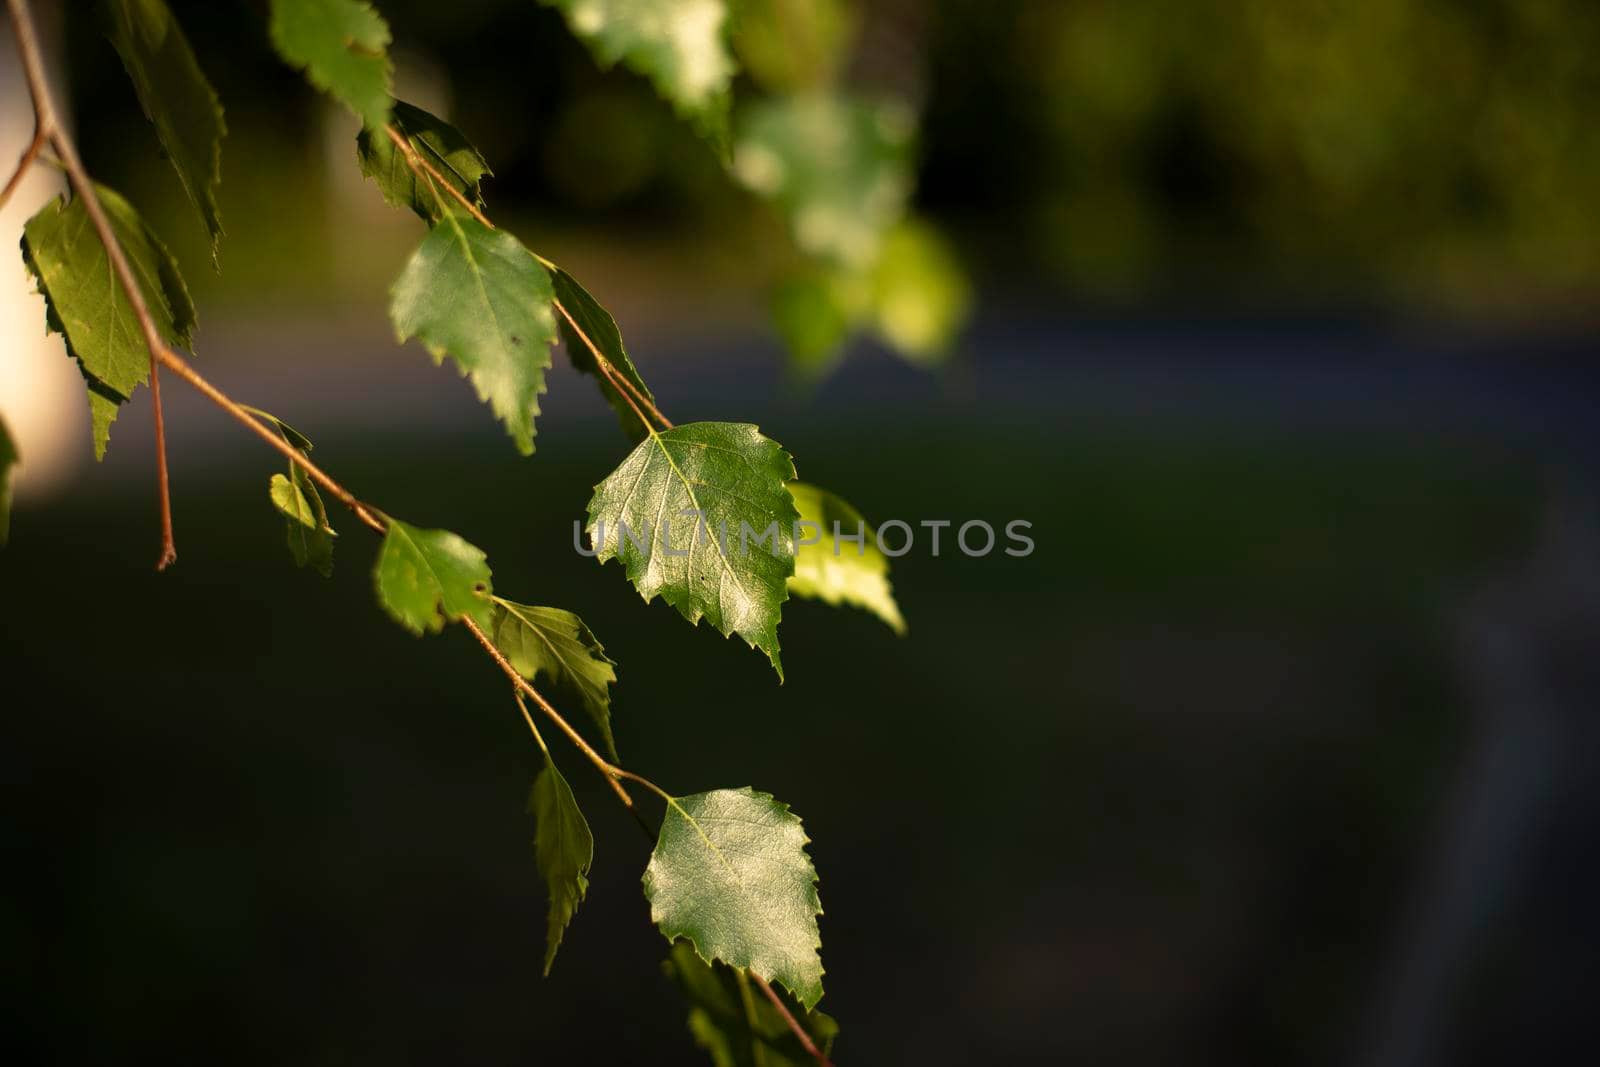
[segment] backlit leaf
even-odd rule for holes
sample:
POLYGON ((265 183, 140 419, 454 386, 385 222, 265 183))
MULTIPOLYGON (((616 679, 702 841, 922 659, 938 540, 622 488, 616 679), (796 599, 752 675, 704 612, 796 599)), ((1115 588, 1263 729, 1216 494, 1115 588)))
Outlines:
POLYGON ((602 645, 577 615, 561 609, 523 605, 495 597, 491 633, 492 640, 520 674, 532 682, 541 674, 578 699, 597 725, 613 761, 618 759, 610 721, 610 685, 616 681, 615 663, 606 656, 602 645))
POLYGON ((373 573, 379 602, 396 621, 415 635, 440 631, 445 623, 468 615, 486 632, 490 625, 491 572, 483 552, 450 531, 420 529, 391 518, 373 573))
POLYGON ((659 594, 693 624, 704 617, 724 635, 736 632, 767 654, 781 681, 783 673, 776 630, 794 566, 793 524, 798 515, 786 484, 795 475, 791 459, 779 444, 761 435, 754 425, 706 422, 683 425, 648 436, 596 490, 588 505, 588 533, 600 562, 619 557, 627 575, 647 602, 659 594))
POLYGON ((803 523, 815 524, 815 529, 803 525, 796 543, 795 573, 789 580, 789 591, 797 596, 818 599, 833 605, 848 604, 869 610, 901 635, 907 630, 888 583, 889 560, 879 548, 876 534, 857 510, 837 495, 797 480, 788 485, 803 523))
MULTIPOLYGON (((662 970, 677 984, 690 1006, 688 1025, 698 1045, 707 1051, 716 1067, 809 1067, 814 1062, 776 1009, 746 976, 723 964, 706 964, 687 941, 675 942, 662 970)), ((789 1009, 822 1054, 828 1055, 839 1030, 834 1018, 817 1009, 809 1012, 792 1005, 789 1009)))
MULTIPOLYGON (((290 462, 288 475, 276 474, 269 481, 269 497, 286 520, 286 541, 297 566, 314 568, 324 577, 331 577, 335 532, 329 523, 326 510, 315 483, 300 464, 290 462)), ((312 441, 293 427, 267 412, 245 405, 245 410, 273 425, 284 442, 307 457, 313 449, 312 441)))
POLYGON ((710 791, 668 801, 658 841, 642 881, 655 923, 670 942, 686 937, 703 960, 723 962, 784 986, 809 1010, 823 995, 817 916, 821 913, 814 868, 804 848, 808 841, 799 818, 769 795, 746 788, 710 791))
POLYGON ((390 111, 392 65, 386 52, 391 36, 385 20, 362 0, 271 0, 270 36, 283 60, 306 73, 309 82, 346 104, 369 128, 380 129, 387 123, 390 111))
MULTIPOLYGON (((76 359, 87 383, 97 459, 103 457, 117 409, 148 376, 150 357, 139 323, 121 285, 114 281, 108 257, 80 200, 56 197, 25 224, 22 246, 24 261, 46 301, 48 329, 63 333, 69 355, 76 359)), ((174 259, 132 206, 116 192, 97 184, 97 194, 163 341, 174 347, 191 348, 196 313, 174 259)))
POLYGON ((536 779, 530 795, 529 808, 535 819, 535 852, 539 868, 546 881, 548 895, 547 940, 543 971, 548 976, 567 927, 586 893, 593 856, 593 838, 587 823, 566 780, 546 753, 546 765, 536 779))
POLYGON ((587 43, 600 66, 609 67, 619 62, 650 79, 659 94, 675 106, 676 111, 719 145, 725 141, 731 81, 736 68, 725 41, 728 7, 725 0, 541 0, 563 12, 571 32, 587 43))
POLYGON ((515 237, 462 214, 446 212, 417 249, 393 287, 390 314, 400 341, 417 336, 439 364, 448 353, 507 428, 520 453, 533 453, 534 419, 539 413, 537 397, 543 392, 556 332, 550 277, 515 237))
POLYGON ((220 179, 220 150, 226 131, 220 100, 202 71, 183 33, 163 0, 111 0, 108 6, 111 42, 119 53, 146 115, 154 126, 163 149, 209 234, 214 259, 223 230, 216 198, 220 179))
POLYGON ((624 431, 635 441, 643 440, 650 430, 635 411, 635 405, 648 414, 648 410, 634 398, 632 404, 601 370, 585 338, 597 348, 610 366, 635 388, 642 397, 654 404, 654 398, 629 357, 614 319, 575 279, 558 267, 550 272, 556 298, 572 317, 573 323, 562 315, 559 322, 563 344, 572 363, 579 371, 594 376, 601 391, 616 412, 624 431))
POLYGON ((394 102, 390 125, 407 140, 420 159, 440 175, 420 180, 387 132, 364 127, 358 135, 358 159, 362 173, 375 181, 386 201, 398 207, 408 207, 432 225, 446 208, 441 199, 458 208, 446 190, 436 190, 433 185, 442 178, 474 204, 482 207, 480 180, 492 173, 483 157, 454 126, 423 110, 400 100, 394 102))

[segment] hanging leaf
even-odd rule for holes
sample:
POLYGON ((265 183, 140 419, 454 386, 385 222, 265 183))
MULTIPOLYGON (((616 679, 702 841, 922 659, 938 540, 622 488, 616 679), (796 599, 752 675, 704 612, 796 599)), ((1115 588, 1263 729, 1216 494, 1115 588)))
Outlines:
POLYGON ((932 225, 920 220, 906 219, 887 232, 872 277, 872 314, 875 330, 900 356, 913 363, 931 365, 944 362, 969 314, 972 300, 970 285, 950 244, 932 225))
MULTIPOLYGON (((698 1045, 710 1055, 715 1067, 809 1067, 814 1062, 776 1009, 752 984, 748 977, 723 964, 706 964, 687 941, 676 941, 662 969, 677 985, 690 1005, 688 1025, 698 1045)), ((791 1007, 791 1012, 820 1051, 828 1056, 838 1032, 837 1022, 825 1012, 791 1007)))
POLYGON ((533 453, 534 417, 539 414, 537 396, 546 390, 544 374, 551 364, 550 348, 556 336, 550 277, 513 235, 487 227, 469 216, 447 212, 421 243, 393 287, 390 314, 400 342, 418 336, 439 364, 448 353, 505 425, 522 455, 533 453))
POLYGON ((679 426, 647 437, 596 490, 588 505, 588 533, 600 562, 619 557, 628 576, 647 603, 659 594, 693 624, 704 617, 725 636, 735 631, 768 656, 781 681, 783 674, 776 630, 794 566, 793 525, 798 514, 785 484, 795 476, 791 459, 779 444, 761 435, 754 425, 706 422, 679 426))
MULTIPOLYGON (((286 520, 286 540, 293 559, 299 567, 312 567, 324 577, 331 577, 335 532, 328 521, 327 512, 315 483, 299 464, 290 462, 288 475, 276 474, 269 481, 269 498, 286 520)), ((246 411, 273 424, 283 442, 308 457, 313 449, 312 441, 293 427, 265 411, 244 405, 246 411)))
POLYGON ((831 605, 848 604, 869 610, 902 636, 907 629, 887 581, 889 561, 878 545, 876 533, 856 509, 837 495, 797 480, 788 485, 802 522, 815 524, 816 530, 803 526, 797 544, 794 575, 788 580, 791 594, 821 600, 831 605), (812 544, 799 543, 814 537, 818 540, 812 544))
POLYGON ((446 622, 469 616, 486 632, 490 625, 491 572, 483 552, 450 531, 420 529, 390 518, 374 571, 379 602, 398 623, 416 635, 440 632, 446 622))
POLYGON ((11 481, 13 469, 20 457, 15 443, 3 418, 0 418, 0 547, 8 542, 11 498, 11 481))
POLYGON ((163 0, 113 0, 108 4, 110 39, 120 56, 148 119, 152 122, 163 149, 208 232, 214 262, 223 231, 216 197, 220 181, 220 150, 226 131, 221 102, 201 69, 183 33, 163 0))
POLYGON ((884 233, 902 217, 912 182, 911 149, 914 118, 906 109, 818 92, 766 100, 744 109, 734 149, 733 173, 747 188, 777 203, 787 217, 796 242, 803 251, 835 264, 867 271, 877 259, 884 233))
POLYGON ((804 848, 808 841, 799 818, 771 796, 748 788, 719 790, 668 800, 658 841, 643 878, 644 893, 651 904, 652 919, 669 941, 687 937, 703 961, 720 961, 785 986, 809 1011, 823 995, 817 917, 821 912, 814 868, 804 848))
POLYGON ((546 765, 536 779, 530 795, 529 808, 535 819, 535 852, 539 868, 546 881, 549 900, 547 924, 547 944, 542 973, 548 976, 565 931, 586 893, 593 856, 593 838, 588 825, 567 782, 546 753, 546 765))
POLYGON ((732 77, 737 69, 724 41, 729 9, 723 0, 540 0, 563 11, 570 30, 587 44, 599 65, 606 69, 619 62, 650 79, 659 94, 683 117, 719 146, 725 143, 732 77))
POLYGON ((380 129, 389 121, 392 65, 386 51, 391 39, 387 23, 369 4, 358 0, 272 0, 270 34, 275 47, 286 63, 303 70, 311 83, 347 105, 369 128, 380 129))
MULTIPOLYGON (((390 125, 405 138, 415 152, 446 181, 475 205, 482 207, 481 178, 493 175, 483 157, 454 126, 423 110, 402 101, 394 101, 390 125)), ((447 191, 432 188, 438 178, 419 179, 402 152, 383 129, 362 128, 357 139, 359 165, 363 174, 374 180, 386 201, 397 207, 408 207, 432 226, 452 199, 447 191)))
MULTIPOLYGON (((76 359, 87 383, 97 459, 103 458, 117 409, 148 376, 150 357, 137 317, 120 284, 114 280, 108 257, 80 199, 56 197, 26 223, 22 244, 24 262, 46 302, 47 328, 63 334, 69 355, 76 359)), ((97 195, 132 270, 160 336, 173 347, 191 348, 196 315, 175 260, 130 204, 114 191, 96 184, 97 195)))
POLYGON ((790 366, 804 383, 814 383, 828 374, 838 363, 844 343, 866 314, 871 289, 856 272, 812 270, 787 280, 777 288, 772 301, 773 322, 790 355, 790 366))
POLYGON ((647 437, 649 427, 635 412, 635 407, 601 370, 585 338, 595 346, 610 365, 652 405, 655 398, 629 357, 614 319, 575 279, 559 268, 553 268, 550 272, 556 299, 572 318, 559 317, 562 342, 575 368, 596 378, 599 389, 616 412, 625 433, 636 442, 647 437), (573 322, 583 332, 581 338, 574 329, 573 322))
POLYGON ((618 759, 610 721, 610 685, 616 681, 615 663, 606 656, 602 645, 577 615, 560 609, 523 605, 495 597, 490 634, 494 642, 518 672, 532 683, 542 673, 577 698, 597 725, 613 762, 618 759))

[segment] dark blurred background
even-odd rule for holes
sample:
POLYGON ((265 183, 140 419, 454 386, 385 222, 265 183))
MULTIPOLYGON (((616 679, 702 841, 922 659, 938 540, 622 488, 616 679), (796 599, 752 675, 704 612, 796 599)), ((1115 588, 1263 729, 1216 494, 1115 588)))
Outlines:
MULTIPOLYGON (((628 448, 601 399, 557 357, 533 459, 520 459, 456 373, 391 340, 385 296, 421 226, 387 207, 354 166, 353 127, 269 52, 261 4, 171 2, 227 108, 220 273, 109 47, 77 5, 40 4, 89 167, 140 205, 180 257, 200 310, 197 362, 224 390, 293 421, 346 485, 409 521, 452 528, 488 551, 500 592, 580 612, 619 663, 615 731, 626 761, 676 792, 750 784, 784 798, 804 818, 822 880, 824 960, 839 1063, 1146 1063, 1495 1064, 1588 1045, 1600 947, 1595 701, 1600 593, 1594 307, 1600 284, 1600 143, 1594 132, 1600 9, 1584 0, 862 3, 844 78, 889 87, 918 111, 915 210, 945 233, 974 292, 971 319, 942 363, 913 365, 864 335, 828 376, 796 374, 768 317, 770 294, 798 261, 784 224, 634 74, 600 71, 557 14, 529 0, 381 3, 395 34, 398 93, 452 117, 489 157, 493 217, 577 275, 617 316, 636 361, 671 418, 754 421, 871 519, 1031 520, 1034 555, 972 559, 920 543, 891 573, 911 634, 902 640, 864 613, 793 600, 784 611, 785 686, 755 652, 639 599, 621 574, 572 552, 572 520, 628 448)), ((700 1063, 637 883, 650 846, 578 760, 565 765, 598 837, 593 883, 549 979, 540 978, 545 903, 523 804, 538 757, 497 675, 459 633, 415 641, 374 609, 369 536, 345 516, 332 582, 293 569, 264 486, 278 462, 180 384, 166 388, 180 563, 158 578, 149 414, 142 395, 123 409, 105 463, 92 463, 81 386, 18 271, 7 294, 6 416, 24 427, 21 496, 0 565, 5 883, 0 906, 6 1043, 39 1061, 700 1063)), ((8 36, 1 63, 7 154, 27 144, 28 113, 8 36)), ((42 177, 0 216, 12 236, 54 187, 42 177)))

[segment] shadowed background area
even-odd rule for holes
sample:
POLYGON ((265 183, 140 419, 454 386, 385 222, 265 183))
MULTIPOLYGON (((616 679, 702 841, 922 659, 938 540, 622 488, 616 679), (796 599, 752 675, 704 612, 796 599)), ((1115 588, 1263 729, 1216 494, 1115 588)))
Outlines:
MULTIPOLYGON (((795 257, 781 225, 635 77, 598 71, 555 14, 530 1, 441 6, 389 0, 401 90, 451 115, 496 168, 485 190, 497 221, 574 271, 616 315, 635 359, 671 418, 753 421, 871 519, 1031 521, 1032 556, 969 558, 924 530, 891 575, 911 632, 903 640, 862 612, 791 600, 783 615, 784 686, 758 653, 639 599, 619 571, 576 554, 571 523, 629 447, 595 389, 556 356, 534 458, 522 460, 456 373, 391 340, 385 291, 422 229, 384 204, 354 166, 353 128, 271 56, 257 5, 172 3, 228 108, 219 273, 108 48, 89 20, 45 19, 89 166, 140 204, 181 258, 200 311, 196 365, 235 397, 280 414, 317 441, 316 457, 359 494, 411 522, 454 529, 488 552, 499 592, 580 612, 619 664, 613 715, 623 759, 675 792, 752 784, 803 816, 821 881, 827 1010, 840 1020, 839 1063, 1495 1063, 1584 1043, 1600 945, 1595 702, 1600 603, 1592 310, 1600 276, 1600 158, 1579 124, 1593 110, 1599 13, 1584 3, 1145 4, 867 3, 863 36, 922 101, 918 209, 950 233, 977 290, 974 318, 947 364, 928 370, 861 340, 831 377, 802 386, 766 319, 767 291, 795 257)), ((178 382, 166 386, 180 563, 158 577, 149 410, 142 392, 122 411, 104 464, 93 464, 79 381, 19 276, 5 325, 35 347, 5 353, 7 421, 49 410, 61 437, 38 432, 0 568, 4 849, 14 868, 0 899, 7 1042, 33 1061, 700 1063, 637 883, 651 846, 572 750, 557 751, 598 838, 592 884, 548 980, 540 977, 545 901, 524 804, 539 759, 500 677, 460 632, 413 640, 372 603, 373 538, 343 513, 332 581, 292 568, 265 484, 281 463, 178 382)), ((0 217, 13 236, 50 189, 44 180, 0 217)), ((0 77, 7 109, 21 99, 8 36, 0 77)), ((27 143, 26 104, 8 119, 5 154, 27 143)))

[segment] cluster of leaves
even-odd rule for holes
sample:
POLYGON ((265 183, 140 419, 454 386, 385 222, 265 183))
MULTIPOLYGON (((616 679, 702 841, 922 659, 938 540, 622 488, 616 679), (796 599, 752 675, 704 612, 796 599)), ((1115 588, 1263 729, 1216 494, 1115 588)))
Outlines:
MULTIPOLYGON (((659 596, 694 625, 704 618, 725 637, 736 632, 783 674, 777 630, 789 594, 865 608, 902 633, 905 625, 887 583, 887 561, 858 511, 828 491, 798 481, 789 452, 752 425, 721 421, 673 426, 660 412, 611 315, 575 278, 490 222, 481 186, 489 165, 459 129, 390 95, 389 26, 371 6, 358 0, 272 0, 269 34, 281 57, 361 119, 356 161, 385 199, 418 215, 428 229, 392 287, 389 313, 398 341, 418 338, 437 364, 451 359, 525 455, 531 454, 554 344, 597 384, 634 447, 593 489, 587 524, 600 563, 615 558, 646 603, 659 596), (748 528, 763 538, 745 551, 728 543, 748 528)), ((610 779, 631 778, 657 793, 665 805, 662 823, 642 882, 653 920, 673 947, 667 970, 690 998, 692 1031, 718 1062, 792 1062, 797 1039, 775 1008, 750 997, 750 979, 782 986, 797 1001, 808 1039, 826 1049, 837 1027, 813 1008, 823 995, 817 882, 800 819, 774 797, 745 787, 675 796, 621 768, 611 718, 616 665, 577 614, 500 597, 484 553, 455 533, 362 513, 384 536, 372 571, 377 601, 398 624, 419 637, 459 623, 476 633, 540 704, 610 779), (536 680, 580 704, 609 759, 602 759, 531 686, 536 680)), ((26 223, 22 255, 46 302, 48 328, 60 333, 86 380, 98 457, 104 454, 117 409, 148 376, 149 356, 135 309, 118 286, 83 197, 57 197, 26 223)), ((554 1, 605 63, 621 61, 649 76, 668 99, 717 143, 725 141, 733 61, 724 48, 727 14, 719 0, 554 1)), ((107 25, 144 110, 216 250, 223 231, 216 196, 225 122, 216 96, 163 0, 108 0, 107 25)), ((535 855, 549 892, 546 972, 587 891, 595 839, 526 705, 522 708, 545 759, 531 790, 535 855)), ((192 351, 196 317, 176 261, 129 203, 111 189, 96 190, 163 343, 192 351)), ((308 465, 312 441, 275 415, 244 409, 275 432, 294 461, 267 486, 296 565, 331 574, 336 535, 308 465)), ((845 211, 852 191, 827 176, 780 190, 779 199, 803 221, 823 188, 831 211, 845 211)), ((773 143, 804 109, 857 106, 810 96, 765 105, 751 129, 773 143)), ((875 232, 903 210, 903 178, 875 176, 897 187, 872 206, 875 232)), ((841 126, 847 141, 884 134, 882 122, 860 110, 841 126)), ((14 446, 0 424, 0 540, 14 446)), ((883 260, 890 237, 842 256, 854 269, 883 260)))

